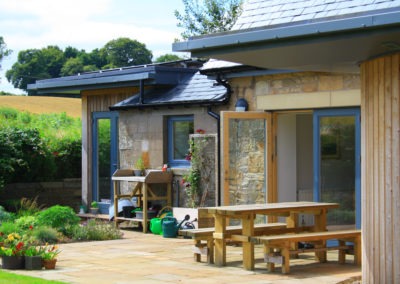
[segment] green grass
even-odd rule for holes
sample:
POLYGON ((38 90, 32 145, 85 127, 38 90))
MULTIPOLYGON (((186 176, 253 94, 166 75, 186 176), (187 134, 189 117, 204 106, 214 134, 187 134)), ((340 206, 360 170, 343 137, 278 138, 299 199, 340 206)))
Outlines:
POLYGON ((20 275, 7 272, 0 270, 0 283, 3 284, 9 284, 7 283, 14 284, 40 284, 45 283, 43 284, 50 283, 56 283, 54 284, 61 283, 67 283, 65 282, 51 280, 47 280, 34 277, 20 275))

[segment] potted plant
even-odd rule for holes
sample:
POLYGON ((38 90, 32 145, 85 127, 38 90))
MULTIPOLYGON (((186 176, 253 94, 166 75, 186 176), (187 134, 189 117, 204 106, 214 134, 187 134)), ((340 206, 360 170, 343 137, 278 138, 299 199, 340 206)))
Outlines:
POLYGON ((97 201, 92 201, 91 204, 90 210, 92 214, 98 214, 99 210, 99 206, 97 201))
POLYGON ((10 233, 3 241, 3 245, 0 249, 0 254, 2 258, 2 269, 23 269, 25 265, 25 260, 24 256, 25 250, 25 245, 21 238, 21 236, 17 233, 10 233))
POLYGON ((144 162, 142 158, 139 158, 136 162, 133 170, 134 170, 135 177, 136 176, 142 176, 144 172, 145 168, 144 162))
POLYGON ((56 264, 57 260, 57 255, 61 252, 56 245, 46 245, 42 247, 40 247, 40 254, 42 258, 42 263, 46 270, 47 269, 55 269, 56 264))
POLYGON ((25 251, 25 269, 30 270, 41 270, 42 268, 42 258, 40 249, 34 246, 29 246, 25 251))

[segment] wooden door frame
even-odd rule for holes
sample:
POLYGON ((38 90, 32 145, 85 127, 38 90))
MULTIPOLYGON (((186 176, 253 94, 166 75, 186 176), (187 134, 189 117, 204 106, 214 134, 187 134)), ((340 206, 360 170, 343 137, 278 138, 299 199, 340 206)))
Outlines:
POLYGON ((221 176, 221 185, 222 195, 221 205, 229 205, 229 182, 225 177, 228 175, 226 165, 229 165, 229 151, 226 155, 224 149, 229 150, 229 119, 264 119, 266 122, 265 128, 266 133, 265 150, 265 165, 264 174, 266 178, 266 202, 275 202, 277 194, 276 189, 276 163, 274 147, 274 129, 272 116, 272 112, 256 111, 244 112, 224 111, 221 114, 221 169, 222 167, 221 176))

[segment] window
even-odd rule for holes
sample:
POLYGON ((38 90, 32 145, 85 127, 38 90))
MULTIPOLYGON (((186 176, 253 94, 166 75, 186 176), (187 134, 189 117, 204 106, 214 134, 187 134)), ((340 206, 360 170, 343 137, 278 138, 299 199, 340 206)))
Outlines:
POLYGON ((170 167, 182 167, 189 166, 190 162, 185 159, 186 155, 188 154, 189 148, 189 135, 194 133, 194 127, 193 116, 175 116, 173 117, 169 117, 167 122, 168 132, 168 163, 170 167))

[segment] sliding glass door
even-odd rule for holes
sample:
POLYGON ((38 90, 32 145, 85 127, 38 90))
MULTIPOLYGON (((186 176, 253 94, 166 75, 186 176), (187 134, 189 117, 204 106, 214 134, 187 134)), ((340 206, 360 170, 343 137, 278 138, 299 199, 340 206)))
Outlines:
POLYGON ((359 109, 342 109, 338 110, 319 110, 314 112, 314 139, 314 201, 335 202, 340 204, 340 208, 332 211, 328 212, 328 226, 336 226, 340 227, 349 226, 360 228, 361 224, 361 213, 360 209, 361 199, 360 168, 360 113, 359 109))

